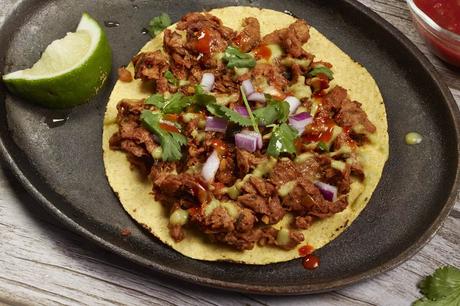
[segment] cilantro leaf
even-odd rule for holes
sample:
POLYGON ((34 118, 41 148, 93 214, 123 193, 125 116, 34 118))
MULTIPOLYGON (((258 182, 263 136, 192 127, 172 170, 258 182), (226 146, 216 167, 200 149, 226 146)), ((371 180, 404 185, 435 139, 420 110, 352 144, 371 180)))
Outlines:
POLYGON ((294 140, 298 137, 298 132, 287 124, 285 122, 280 125, 274 127, 267 150, 268 154, 274 157, 278 157, 282 153, 296 154, 296 149, 294 144, 294 140))
POLYGON ((152 105, 156 106, 157 108, 162 109, 165 103, 165 99, 163 95, 159 94, 153 94, 145 100, 145 104, 152 105))
POLYGON ((413 306, 443 306, 460 305, 460 270, 454 267, 446 266, 437 269, 432 275, 427 277, 422 281, 418 284, 420 291, 426 296, 413 303, 413 306))
POLYGON ((167 70, 164 74, 164 76, 170 84, 175 85, 173 86, 177 86, 179 85, 179 81, 170 70, 167 70))
POLYGON ((243 116, 239 113, 223 105, 217 104, 216 98, 214 96, 203 93, 201 86, 197 86, 195 89, 196 94, 192 97, 193 103, 201 106, 205 106, 209 113, 217 117, 226 119, 241 126, 245 127, 253 125, 251 119, 243 116))
POLYGON ((232 122, 244 127, 250 126, 253 124, 252 123, 251 119, 243 116, 239 113, 225 106, 217 104, 212 104, 210 103, 206 105, 207 110, 212 114, 217 117, 224 118, 232 122))
POLYGON ((451 292, 456 290, 460 292, 460 270, 456 268, 452 267, 443 267, 437 269, 432 275, 425 278, 419 285, 422 293, 428 298, 434 300, 441 298, 450 294, 451 292))
POLYGON ((256 65, 256 61, 253 56, 248 53, 244 53, 237 48, 236 48, 232 46, 228 46, 224 53, 224 54, 222 58, 226 63, 227 61, 227 67, 230 68, 252 68, 256 65))
POLYGON ((322 141, 320 141, 317 146, 320 150, 325 152, 329 152, 329 145, 322 141))
POLYGON ((162 148, 162 159, 165 161, 173 161, 180 160, 182 156, 181 147, 187 143, 186 137, 178 133, 166 131, 160 127, 161 113, 154 113, 145 109, 141 114, 140 118, 145 127, 157 136, 159 140, 160 144, 162 148))
POLYGON ((184 108, 188 107, 191 103, 191 102, 190 98, 180 93, 176 93, 170 97, 166 102, 162 108, 162 112, 166 114, 171 113, 180 113, 184 108))
POLYGON ((196 84, 198 85, 195 85, 195 94, 205 94, 205 92, 203 88, 200 84, 196 84))
POLYGON ((148 30, 151 36, 154 37, 158 35, 160 33, 171 24, 171 20, 168 14, 164 13, 160 13, 162 14, 150 20, 148 28, 148 30))
POLYGON ((318 75, 318 74, 322 74, 326 75, 329 79, 330 80, 334 79, 333 78, 333 73, 329 68, 325 67, 319 67, 311 70, 307 75, 309 77, 314 77, 318 75))
POLYGON ((266 95, 267 104, 265 107, 254 110, 253 113, 255 117, 259 123, 266 126, 272 124, 276 121, 285 122, 289 115, 289 104, 285 101, 280 101, 273 99, 270 95, 266 95))
POLYGON ((456 290, 440 299, 432 300, 425 298, 420 299, 416 301, 411 305, 416 306, 456 306, 460 305, 460 290, 456 290))
POLYGON ((169 99, 165 99, 165 97, 160 94, 154 94, 149 97, 145 100, 145 104, 153 105, 160 109, 164 114, 173 113, 179 113, 185 108, 189 106, 192 102, 190 98, 180 93, 173 94, 169 99))

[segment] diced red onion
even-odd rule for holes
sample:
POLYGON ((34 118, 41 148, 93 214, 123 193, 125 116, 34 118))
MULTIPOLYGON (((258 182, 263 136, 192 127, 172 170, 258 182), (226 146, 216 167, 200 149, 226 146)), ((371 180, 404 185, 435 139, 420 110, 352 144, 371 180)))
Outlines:
POLYGON ((257 147, 258 149, 262 149, 263 145, 263 141, 262 136, 261 134, 254 131, 244 130, 240 132, 246 135, 250 135, 256 137, 257 141, 257 147))
POLYGON ((215 77, 213 73, 204 73, 200 84, 205 91, 210 92, 212 89, 215 81, 215 77))
POLYGON ((208 182, 212 182, 220 165, 220 160, 218 155, 216 151, 213 151, 213 152, 208 158, 204 164, 201 173, 204 179, 208 182))
POLYGON ((253 93, 255 91, 252 83, 250 79, 243 81, 242 84, 243 89, 244 93, 246 96, 247 97, 253 93))
POLYGON ((235 143, 238 148, 243 149, 250 152, 254 152, 257 150, 258 138, 257 136, 242 133, 238 133, 236 134, 235 135, 235 143))
POLYGON ((288 96, 283 100, 289 103, 289 106, 290 114, 293 114, 297 109, 300 105, 301 103, 299 99, 293 96, 288 96))
POLYGON ((298 131, 300 135, 302 135, 305 129, 305 127, 313 122, 313 119, 310 114, 306 112, 303 112, 298 114, 294 115, 289 118, 289 125, 298 131))
POLYGON ((235 109, 239 114, 245 117, 249 117, 249 114, 246 107, 244 106, 236 106, 235 109))
POLYGON ((215 117, 207 117, 206 122, 205 131, 211 131, 225 133, 227 128, 228 121, 224 119, 215 117))
POLYGON ((254 92, 248 96, 247 99, 250 101, 262 102, 266 102, 265 94, 257 92, 254 92))
POLYGON ((320 191, 324 198, 325 199, 329 201, 334 202, 337 200, 337 187, 318 181, 317 180, 314 184, 320 191))

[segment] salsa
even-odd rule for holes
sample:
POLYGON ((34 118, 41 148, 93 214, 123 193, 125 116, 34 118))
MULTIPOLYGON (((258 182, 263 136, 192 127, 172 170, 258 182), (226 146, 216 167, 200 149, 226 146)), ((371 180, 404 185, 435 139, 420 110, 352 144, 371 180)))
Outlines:
MULTIPOLYGON (((460 35, 460 3, 455 0, 414 0, 415 5, 428 15, 429 17, 441 27, 455 34, 460 35)), ((418 17, 415 18, 415 23, 420 33, 426 41, 429 48, 439 57, 449 63, 460 67, 460 40, 449 37, 442 33, 433 29, 418 17)))
POLYGON ((440 26, 450 31, 460 34, 460 2, 456 0, 414 0, 415 4, 440 26))

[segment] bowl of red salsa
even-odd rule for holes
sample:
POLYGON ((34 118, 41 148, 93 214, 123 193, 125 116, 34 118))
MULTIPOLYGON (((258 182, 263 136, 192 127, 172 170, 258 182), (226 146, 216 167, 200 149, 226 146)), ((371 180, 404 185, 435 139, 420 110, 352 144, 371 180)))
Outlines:
POLYGON ((415 24, 419 32, 426 42, 432 52, 445 61, 456 66, 460 67, 460 0, 407 0, 415 24))

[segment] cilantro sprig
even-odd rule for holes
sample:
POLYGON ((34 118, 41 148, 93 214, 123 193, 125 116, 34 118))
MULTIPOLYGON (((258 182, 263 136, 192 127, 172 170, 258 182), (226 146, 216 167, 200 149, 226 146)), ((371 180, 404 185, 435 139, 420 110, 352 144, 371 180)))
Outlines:
POLYGON ((162 116, 160 113, 155 113, 148 110, 144 110, 141 114, 140 118, 145 127, 157 136, 159 140, 160 144, 162 148, 162 159, 165 161, 173 161, 180 160, 182 156, 181 147, 187 143, 187 140, 185 136, 179 133, 167 131, 161 128, 160 123, 162 116))
POLYGON ((278 157, 282 153, 295 154, 296 150, 294 142, 298 135, 298 132, 287 124, 283 122, 279 127, 278 125, 274 126, 270 140, 267 150, 268 154, 274 157, 278 157))
POLYGON ((145 104, 153 105, 160 109, 162 113, 166 114, 171 113, 179 113, 185 108, 191 105, 192 102, 190 97, 184 95, 180 93, 175 93, 167 99, 163 95, 159 94, 154 94, 149 97, 145 100, 145 104))
POLYGON ((413 303, 413 306, 437 306, 460 305, 460 270, 451 266, 445 266, 437 269, 432 275, 425 278, 418 286, 425 297, 418 300, 413 303))
POLYGON ((228 46, 224 53, 223 57, 222 58, 226 63, 227 61, 227 68, 252 68, 256 65, 256 61, 252 55, 248 53, 244 53, 237 48, 236 48, 232 46, 228 46))
POLYGON ((285 101, 280 101, 276 100, 270 95, 266 94, 266 107, 259 108, 253 111, 254 116, 258 120, 259 124, 266 126, 274 123, 277 121, 281 122, 285 122, 288 118, 289 114, 289 104, 285 101))
POLYGON ((195 89, 195 94, 192 98, 194 104, 206 107, 207 110, 213 115, 220 118, 223 118, 244 127, 253 125, 251 119, 243 116, 239 113, 223 105, 217 104, 217 100, 214 96, 204 93, 203 89, 198 85, 195 89))
POLYGON ((171 20, 168 14, 164 13, 161 13, 161 15, 157 16, 150 20, 148 28, 147 28, 151 36, 154 37, 158 35, 160 33, 171 24, 171 20))
POLYGON ((164 76, 170 84, 175 85, 173 86, 177 86, 179 85, 179 81, 170 70, 167 70, 164 74, 164 76))
POLYGON ((240 89, 245 106, 249 116, 249 118, 253 127, 254 131, 256 131, 259 135, 260 133, 260 132, 258 128, 258 121, 254 116, 248 101, 244 92, 243 86, 241 86, 240 89))

